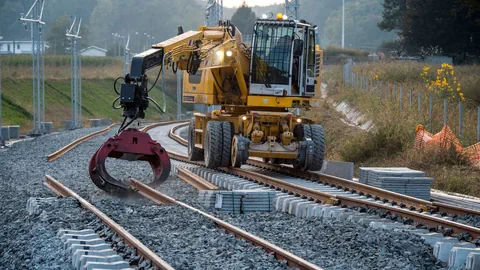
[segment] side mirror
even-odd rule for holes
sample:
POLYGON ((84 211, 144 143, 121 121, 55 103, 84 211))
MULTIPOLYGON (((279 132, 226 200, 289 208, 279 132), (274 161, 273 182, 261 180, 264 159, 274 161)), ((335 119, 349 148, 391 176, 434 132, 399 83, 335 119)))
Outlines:
POLYGON ((302 56, 303 54, 303 47, 304 43, 303 40, 297 39, 296 38, 293 42, 293 55, 297 57, 302 56))

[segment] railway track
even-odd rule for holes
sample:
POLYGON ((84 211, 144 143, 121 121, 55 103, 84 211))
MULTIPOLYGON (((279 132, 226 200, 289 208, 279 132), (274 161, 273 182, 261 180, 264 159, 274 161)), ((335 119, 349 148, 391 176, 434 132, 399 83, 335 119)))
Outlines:
MULTIPOLYGON (((296 172, 287 166, 283 166, 268 164, 252 159, 242 169, 230 168, 220 168, 213 170, 202 168, 202 162, 189 162, 186 153, 186 147, 178 147, 178 144, 185 146, 186 141, 178 135, 180 128, 185 127, 187 123, 171 121, 145 127, 143 131, 149 131, 153 138, 160 138, 162 145, 167 145, 166 150, 175 149, 178 153, 169 151, 169 156, 178 164, 186 164, 191 167, 187 170, 176 169, 182 179, 197 177, 203 172, 202 176, 204 180, 196 189, 213 189, 206 181, 208 175, 232 175, 238 179, 247 179, 263 188, 273 189, 291 195, 281 195, 286 196, 295 195, 296 201, 301 200, 320 207, 328 206, 332 209, 344 209, 354 208, 355 212, 359 209, 377 209, 381 212, 367 212, 374 215, 380 215, 385 212, 389 214, 388 218, 397 217, 399 222, 408 222, 420 228, 428 228, 432 231, 436 231, 446 235, 456 236, 464 240, 474 242, 480 235, 480 229, 452 221, 452 216, 466 214, 476 215, 478 212, 465 209, 458 207, 430 202, 375 188, 347 180, 317 173, 296 172), (165 127, 158 129, 154 129, 161 126, 165 127)), ((150 199, 155 201, 153 195, 144 194, 150 199)), ((137 188, 138 184, 131 182, 132 188, 137 188)), ((314 262, 321 264, 318 259, 314 262)), ((217 184, 210 179, 210 183, 217 184)))
MULTIPOLYGON (((480 211, 468 209, 446 204, 431 202, 373 187, 349 180, 314 172, 302 172, 287 166, 270 164, 254 159, 248 159, 248 165, 241 168, 218 168, 217 170, 251 180, 264 186, 276 189, 318 203, 342 207, 365 207, 383 210, 435 230, 439 228, 448 228, 442 233, 453 235, 463 235, 467 234, 473 237, 466 240, 475 241, 480 237, 480 228, 458 223, 450 220, 452 215, 480 215, 480 211), (329 188, 328 192, 323 192, 321 188, 329 188)), ((186 147, 187 141, 176 134, 177 130, 187 125, 183 124, 174 127, 169 131, 169 136, 180 144, 186 147)), ((202 162, 190 162, 187 156, 168 151, 170 157, 177 160, 202 166, 202 162)))
POLYGON ((152 265, 158 269, 169 270, 175 269, 172 267, 151 250, 148 248, 121 226, 110 218, 104 213, 73 191, 56 180, 52 177, 47 175, 44 184, 57 195, 63 197, 74 197, 82 207, 93 213, 109 228, 124 240, 125 244, 136 249, 138 255, 143 257, 151 261, 152 265))
POLYGON ((220 228, 228 232, 233 234, 238 238, 244 239, 256 246, 259 246, 263 248, 268 252, 274 254, 276 259, 281 261, 283 260, 287 261, 288 266, 300 269, 323 269, 285 250, 269 242, 243 230, 201 210, 200 210, 166 195, 136 180, 131 180, 129 185, 142 196, 158 204, 174 204, 200 214, 215 223, 220 228))
MULTIPOLYGON (((274 254, 275 258, 280 261, 286 261, 288 266, 300 269, 311 270, 320 270, 323 269, 281 248, 269 242, 243 230, 207 213, 159 192, 140 182, 132 179, 129 184, 132 189, 145 198, 160 205, 169 204, 176 205, 199 214, 213 222, 217 227, 225 231, 234 235, 238 238, 243 239, 255 246, 260 246, 269 253, 274 254)), ((44 184, 51 190, 59 196, 64 197, 72 197, 76 199, 82 207, 95 214, 102 222, 123 239, 124 243, 136 249, 138 255, 143 257, 151 261, 153 266, 159 269, 175 269, 143 244, 125 229, 110 218, 104 213, 73 191, 52 177, 47 175, 44 184)))
MULTIPOLYGON (((431 202, 392 192, 345 179, 314 172, 301 172, 287 166, 270 164, 254 159, 248 159, 248 165, 242 169, 234 168, 218 168, 219 171, 245 178, 257 183, 288 193, 294 194, 299 197, 319 203, 342 207, 365 207, 381 209, 434 229, 439 228, 448 228, 445 233, 453 235, 469 234, 472 241, 480 237, 480 228, 474 227, 452 221, 447 215, 480 215, 480 211, 468 209, 446 204, 431 202), (333 188, 345 194, 340 196, 337 192, 324 192, 307 187, 313 183, 325 187, 333 188), (290 183, 281 179, 295 177, 296 183, 290 183)), ((141 130, 146 132, 155 128, 179 123, 168 131, 170 138, 186 147, 187 141, 175 133, 189 124, 184 121, 165 121, 146 126, 141 130)), ((56 159, 78 145, 94 137, 87 135, 75 141, 52 154, 56 159)), ((168 150, 170 157, 176 160, 202 166, 202 162, 190 162, 187 156, 168 150)))
MULTIPOLYGON (((112 124, 106 128, 92 133, 75 140, 56 151, 48 155, 47 158, 48 162, 52 162, 59 158, 65 154, 79 145, 94 138, 95 137, 107 133, 115 126, 119 124, 112 124)), ((184 120, 175 120, 173 121, 167 121, 155 123, 144 127, 140 130, 146 132, 151 129, 161 126, 166 125, 185 122, 184 120)))

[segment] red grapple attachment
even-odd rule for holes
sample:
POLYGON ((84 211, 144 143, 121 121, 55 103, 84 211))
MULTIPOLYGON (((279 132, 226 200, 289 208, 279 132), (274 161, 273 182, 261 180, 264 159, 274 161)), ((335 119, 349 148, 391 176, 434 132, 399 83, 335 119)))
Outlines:
POLYGON ((90 161, 89 172, 91 178, 95 185, 107 192, 113 194, 123 194, 127 193, 129 189, 127 184, 123 183, 109 175, 105 167, 105 161, 107 157, 121 159, 131 161, 145 161, 149 162, 153 170, 154 178, 152 182, 148 185, 153 188, 157 187, 167 179, 171 169, 171 164, 167 153, 163 147, 156 141, 152 140, 149 134, 133 129, 128 129, 113 137, 108 139, 96 152, 90 161))

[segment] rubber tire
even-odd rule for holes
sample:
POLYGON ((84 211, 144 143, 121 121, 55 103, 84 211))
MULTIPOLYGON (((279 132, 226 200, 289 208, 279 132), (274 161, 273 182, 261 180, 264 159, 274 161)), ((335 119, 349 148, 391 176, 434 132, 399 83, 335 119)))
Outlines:
MULTIPOLYGON (((293 134, 294 132, 294 137, 296 137, 299 144, 302 141, 306 140, 306 138, 312 139, 312 133, 310 125, 304 124, 298 124, 294 127, 293 134)), ((302 170, 303 172, 305 164, 299 164, 298 165, 297 160, 293 160, 292 163, 295 169, 302 170)))
POLYGON ((230 166, 231 162, 231 157, 232 141, 234 130, 233 132, 233 127, 232 123, 224 121, 225 122, 221 122, 222 128, 222 150, 221 167, 226 167, 230 166))
POLYGON ((311 134, 310 135, 312 140, 314 144, 314 154, 312 163, 310 167, 310 171, 320 171, 323 165, 325 149, 325 138, 323 126, 319 125, 310 125, 311 134))
POLYGON ((191 119, 190 121, 188 135, 188 156, 190 161, 203 161, 204 157, 204 150, 195 147, 194 133, 195 131, 195 119, 191 119))
POLYGON ((209 121, 207 124, 205 137, 204 140, 204 156, 205 166, 210 169, 217 168, 221 166, 223 146, 222 131, 222 123, 218 121, 209 121))
POLYGON ((298 124, 294 127, 293 132, 295 138, 296 136, 297 141, 299 142, 305 140, 305 138, 311 138, 311 130, 309 125, 303 124, 298 124))

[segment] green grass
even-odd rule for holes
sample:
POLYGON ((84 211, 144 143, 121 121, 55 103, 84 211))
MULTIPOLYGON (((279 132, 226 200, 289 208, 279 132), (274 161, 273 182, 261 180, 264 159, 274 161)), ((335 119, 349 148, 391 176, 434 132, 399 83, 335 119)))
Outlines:
MULTIPOLYGON (((113 88, 113 83, 116 78, 123 75, 123 62, 120 58, 106 57, 82 57, 82 110, 83 120, 86 125, 89 118, 110 118, 115 121, 122 119, 122 110, 116 110, 112 108, 112 102, 117 96, 113 88)), ((32 106, 33 102, 32 93, 32 79, 31 56, 25 55, 17 55, 15 56, 2 56, 2 115, 3 125, 21 125, 21 132, 25 133, 31 129, 33 117, 32 106)), ((55 128, 61 128, 63 120, 71 119, 70 80, 70 56, 66 55, 57 56, 49 55, 45 57, 45 87, 46 121, 53 122, 55 128)), ((165 81, 167 114, 172 120, 176 115, 176 77, 167 71, 165 81)), ((158 110, 154 104, 150 102, 150 106, 146 112, 146 120, 159 120, 164 118, 163 114, 158 110)), ((161 89, 161 79, 149 95, 161 105, 163 104, 161 89)), ((157 75, 158 68, 148 72, 151 87, 157 75)), ((184 105, 184 110, 191 110, 192 106, 184 105)))
MULTIPOLYGON (((92 57, 82 56, 82 67, 96 67, 109 66, 123 63, 122 59, 113 57, 92 57)), ((2 61, 3 65, 10 67, 18 67, 22 66, 29 67, 32 65, 32 57, 29 55, 8 55, 6 56, 2 56, 2 61)), ((45 55, 45 66, 70 66, 70 55, 45 55)))
MULTIPOLYGON (((32 81, 24 79, 2 79, 2 113, 3 125, 21 125, 23 132, 28 131, 31 126, 32 116, 32 81)), ((82 91, 83 119, 85 123, 90 118, 111 118, 116 121, 122 119, 121 110, 114 110, 112 107, 112 102, 115 98, 116 94, 113 89, 113 81, 110 79, 89 79, 82 81, 82 91)), ((61 127, 61 121, 71 118, 70 107, 70 80, 46 80, 45 87, 46 121, 54 122, 55 127, 61 127)), ((167 94, 166 97, 167 113, 171 118, 175 118, 176 108, 176 100, 167 94)), ((163 114, 151 103, 146 114, 146 118, 153 120, 163 119, 163 114)), ((150 96, 162 105, 162 95, 158 85, 151 91, 150 96)), ((176 82, 168 82, 167 87, 172 87, 176 82)))
MULTIPOLYGON (((368 132, 346 125, 340 121, 341 115, 336 116, 329 111, 336 109, 328 107, 317 113, 326 130, 326 134, 334 138, 333 145, 327 145, 327 157, 345 161, 354 161, 356 167, 408 167, 412 169, 425 171, 427 175, 435 179, 432 187, 440 190, 465 194, 480 197, 480 169, 468 165, 463 157, 451 151, 426 151, 414 149, 415 130, 416 124, 423 124, 429 128, 428 113, 428 100, 423 95, 421 115, 416 109, 416 99, 414 99, 413 109, 409 109, 408 98, 404 100, 402 113, 400 112, 398 101, 381 99, 377 96, 369 94, 353 88, 344 86, 342 82, 342 66, 338 65, 325 69, 323 73, 324 79, 328 85, 329 98, 337 102, 344 101, 348 102, 351 107, 358 110, 374 123, 375 128, 368 132), (335 120, 320 116, 329 114, 333 116, 335 120)), ((418 64, 401 62, 396 67, 394 63, 383 63, 355 66, 354 71, 363 72, 370 77, 376 74, 382 78, 412 85, 416 84, 419 90, 423 83, 417 82, 418 64)), ((472 112, 469 107, 474 101, 466 102, 467 112, 464 116, 464 136, 461 140, 465 147, 475 142, 476 130, 476 110, 472 112)), ((433 108, 434 121, 433 125, 434 133, 439 131, 443 124, 443 102, 433 108)), ((474 80, 476 76, 477 65, 469 67, 459 67, 455 69, 459 78, 474 80)), ((455 121, 457 117, 458 107, 449 104, 449 124, 454 132, 458 132, 455 121)))

